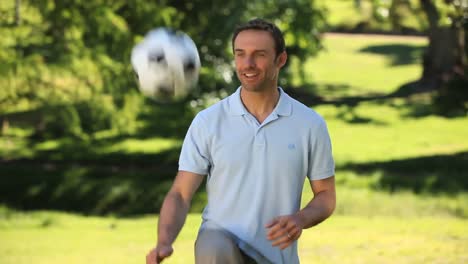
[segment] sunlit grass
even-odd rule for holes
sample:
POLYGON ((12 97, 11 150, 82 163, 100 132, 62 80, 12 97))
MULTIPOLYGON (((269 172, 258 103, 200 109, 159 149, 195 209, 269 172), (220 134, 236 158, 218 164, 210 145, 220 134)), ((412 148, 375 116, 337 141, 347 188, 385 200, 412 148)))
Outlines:
MULTIPOLYGON (((468 239, 467 221, 453 218, 414 217, 352 216, 335 215, 327 221, 311 229, 304 231, 299 244, 300 263, 464 263, 468 258, 465 248, 468 239)), ((89 217, 53 212, 17 213, 4 210, 0 215, 2 219, 0 223, 0 262, 6 264, 36 263, 40 264, 61 263, 143 263, 146 253, 155 244, 157 219, 154 215, 130 219, 123 219, 96 217, 89 217)), ((199 214, 190 214, 186 224, 174 245, 175 253, 164 263, 180 264, 193 263, 193 245, 201 218, 199 214)))
POLYGON ((461 263, 466 262, 468 255, 464 249, 466 242, 467 221, 441 218, 424 217, 416 218, 375 217, 369 218, 361 216, 336 216, 331 218, 326 222, 306 232, 301 239, 300 248, 301 263, 461 263))
POLYGON ((406 108, 399 108, 385 104, 371 103, 362 103, 352 109, 348 107, 322 106, 315 107, 316 111, 323 115, 327 122, 334 148, 334 156, 338 164, 349 162, 381 161, 439 154, 451 154, 468 150, 468 142, 465 137, 468 133, 467 117, 463 117, 450 119, 432 115, 424 117, 416 117, 406 116, 406 108))
POLYGON ((121 141, 107 148, 102 149, 101 155, 102 154, 117 152, 130 154, 139 153, 159 153, 166 150, 171 149, 181 144, 181 140, 162 138, 151 138, 149 139, 126 139, 121 141))
MULTIPOLYGON (((426 194, 416 195, 412 192, 408 191, 400 191, 391 193, 374 190, 373 186, 377 185, 381 179, 382 175, 379 172, 372 175, 357 175, 356 173, 348 171, 342 171, 336 176, 337 206, 335 212, 336 215, 340 215, 362 217, 399 217, 403 219, 414 217, 460 217, 466 220, 468 217, 468 193, 463 193, 455 194, 450 196, 441 194, 426 194)), ((307 204, 313 196, 309 184, 305 183, 302 201, 302 205, 307 204)))
POLYGON ((424 38, 385 36, 375 36, 371 38, 361 35, 355 35, 327 34, 324 38, 325 51, 321 52, 317 57, 308 61, 306 68, 310 81, 318 87, 317 93, 322 96, 331 97, 371 94, 384 94, 392 92, 405 83, 418 79, 421 74, 420 60, 422 49, 428 41, 424 38), (410 53, 403 59, 399 59, 400 49, 406 46, 410 53), (408 57, 412 59, 407 61, 408 57))

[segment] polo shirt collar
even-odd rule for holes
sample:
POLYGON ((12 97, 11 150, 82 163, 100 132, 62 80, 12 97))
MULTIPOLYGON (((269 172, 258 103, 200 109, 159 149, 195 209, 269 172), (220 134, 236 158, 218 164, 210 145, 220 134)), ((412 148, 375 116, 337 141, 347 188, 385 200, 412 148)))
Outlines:
POLYGON ((235 115, 243 115, 247 113, 247 111, 242 103, 240 95, 241 87, 239 87, 234 94, 231 95, 228 100, 229 100, 229 110, 230 114, 235 115))
POLYGON ((285 93, 281 87, 278 87, 280 93, 280 97, 277 105, 273 111, 274 113, 275 111, 277 115, 282 116, 290 116, 292 112, 292 107, 291 98, 285 93))
MULTIPOLYGON (((280 93, 280 97, 278 103, 273 112, 280 116, 287 116, 291 115, 292 107, 291 98, 285 93, 281 87, 278 87, 280 93)), ((241 87, 239 87, 234 94, 229 97, 229 110, 230 114, 235 115, 243 115, 248 113, 243 104, 240 95, 241 87)))

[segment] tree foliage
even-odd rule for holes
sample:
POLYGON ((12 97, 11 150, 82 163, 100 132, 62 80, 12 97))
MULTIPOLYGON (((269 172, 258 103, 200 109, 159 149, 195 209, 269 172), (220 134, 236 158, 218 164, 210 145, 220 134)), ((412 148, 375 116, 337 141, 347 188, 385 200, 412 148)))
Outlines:
MULTIPOLYGON (((226 0, 222 2, 211 0, 162 0, 158 1, 126 0, 30 0, 16 1, 10 0, 4 5, 0 6, 0 15, 3 21, 0 25, 0 31, 10 37, 0 41, 0 58, 5 62, 0 69, 0 84, 9 88, 0 91, 0 114, 15 111, 27 111, 50 105, 81 105, 94 102, 90 98, 111 97, 117 113, 126 103, 127 94, 136 94, 136 85, 129 60, 132 47, 150 30, 156 27, 169 27, 187 32, 198 46, 203 66, 198 91, 202 93, 230 89, 236 85, 231 62, 230 38, 235 25, 254 17, 263 17, 276 23, 285 31, 288 52, 293 60, 302 61, 314 54, 321 48, 319 34, 325 22, 322 10, 316 7, 314 1, 303 0, 293 1, 246 1, 226 0)), ((292 77, 291 71, 285 71, 282 81, 286 81, 292 77)))

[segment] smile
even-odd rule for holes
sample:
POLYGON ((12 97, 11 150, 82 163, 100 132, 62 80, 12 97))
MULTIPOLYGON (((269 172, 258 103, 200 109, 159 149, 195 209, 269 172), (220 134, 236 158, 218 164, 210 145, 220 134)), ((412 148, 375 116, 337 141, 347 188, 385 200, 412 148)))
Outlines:
POLYGON ((248 78, 250 78, 258 76, 258 73, 253 74, 255 73, 245 73, 244 76, 248 78))

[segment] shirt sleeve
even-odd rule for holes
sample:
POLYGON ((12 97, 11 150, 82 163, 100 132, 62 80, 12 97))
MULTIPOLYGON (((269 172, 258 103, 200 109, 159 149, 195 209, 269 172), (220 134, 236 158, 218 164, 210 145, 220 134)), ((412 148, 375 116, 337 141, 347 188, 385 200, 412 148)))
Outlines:
POLYGON ((333 176, 335 173, 335 167, 334 160, 332 154, 332 149, 331 142, 327 127, 325 121, 321 118, 321 123, 313 133, 311 133, 309 159, 309 168, 307 176, 311 180, 318 180, 327 178, 333 176))
POLYGON ((206 175, 209 171, 210 165, 208 140, 207 138, 206 127, 199 113, 194 119, 191 124, 185 137, 182 147, 179 159, 179 170, 192 172, 198 174, 206 175))

